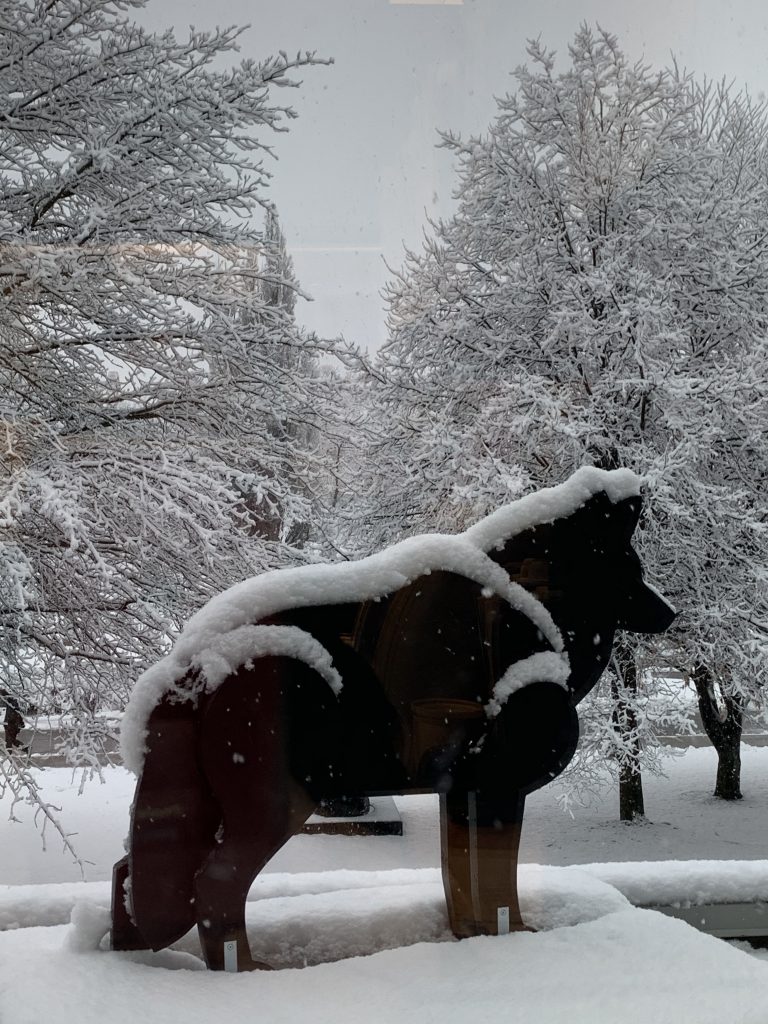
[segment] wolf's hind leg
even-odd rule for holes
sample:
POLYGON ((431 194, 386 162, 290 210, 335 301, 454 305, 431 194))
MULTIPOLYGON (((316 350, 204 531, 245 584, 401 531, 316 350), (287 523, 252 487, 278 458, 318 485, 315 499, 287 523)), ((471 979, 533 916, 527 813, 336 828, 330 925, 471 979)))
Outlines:
POLYGON ((302 825, 315 808, 304 798, 298 802, 290 801, 290 819, 281 823, 271 823, 256 819, 249 828, 244 828, 240 817, 232 821, 225 816, 221 841, 209 856, 196 878, 196 906, 200 941, 208 968, 215 970, 231 969, 229 956, 233 957, 238 972, 268 967, 252 959, 245 923, 245 907, 248 892, 252 883, 267 862, 302 825), (234 943, 230 954, 226 956, 225 943, 234 943))
POLYGON ((196 714, 190 703, 164 700, 153 710, 148 722, 147 751, 141 776, 136 789, 131 813, 130 854, 115 865, 113 879, 112 926, 112 949, 150 948, 158 951, 181 938, 195 923, 194 900, 194 876, 213 846, 220 819, 220 812, 200 771, 196 714))
POLYGON ((204 710, 201 726, 200 754, 203 771, 222 812, 222 825, 217 841, 195 877, 195 911, 201 943, 208 967, 215 970, 234 969, 241 971, 267 966, 252 961, 245 925, 245 903, 250 885, 267 862, 303 824, 315 808, 315 803, 292 775, 284 694, 303 674, 312 674, 312 686, 327 685, 302 663, 290 658, 266 657, 257 660, 252 669, 242 669, 223 683, 204 710))
POLYGON ((144 938, 131 918, 126 901, 126 883, 129 877, 129 857, 126 855, 114 865, 112 879, 112 917, 110 943, 112 949, 119 950, 148 949, 150 944, 144 938))

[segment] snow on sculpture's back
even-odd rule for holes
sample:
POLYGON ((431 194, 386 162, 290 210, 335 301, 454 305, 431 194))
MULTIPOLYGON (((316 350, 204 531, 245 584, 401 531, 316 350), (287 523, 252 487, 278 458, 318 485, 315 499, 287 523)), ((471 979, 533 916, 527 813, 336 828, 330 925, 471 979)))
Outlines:
POLYGON ((458 937, 522 929, 516 886, 516 862, 525 795, 557 776, 572 757, 578 737, 577 704, 595 684, 608 661, 616 628, 652 633, 667 629, 675 612, 643 579, 641 565, 630 543, 641 509, 641 480, 629 471, 584 468, 559 487, 545 489, 504 507, 459 536, 430 535, 412 538, 361 561, 276 571, 244 582, 215 598, 191 619, 170 655, 139 679, 126 714, 122 740, 125 762, 139 774, 127 854, 114 868, 112 947, 162 949, 196 924, 209 968, 245 970, 255 966, 245 937, 244 904, 250 884, 269 859, 304 823, 320 801, 377 794, 435 791, 440 794, 443 875, 451 927, 458 937))

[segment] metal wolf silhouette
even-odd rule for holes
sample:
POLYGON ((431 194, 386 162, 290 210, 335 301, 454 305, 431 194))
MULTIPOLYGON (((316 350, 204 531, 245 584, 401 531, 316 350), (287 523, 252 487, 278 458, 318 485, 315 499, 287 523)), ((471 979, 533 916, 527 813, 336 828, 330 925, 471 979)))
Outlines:
POLYGON ((435 791, 440 794, 442 869, 450 923, 458 938, 524 928, 517 899, 516 865, 525 796, 557 776, 573 756, 578 737, 577 703, 593 688, 609 659, 615 629, 660 633, 675 618, 673 609, 643 580, 641 564, 630 543, 641 510, 640 480, 628 471, 585 468, 564 483, 507 505, 460 536, 413 538, 361 562, 283 570, 234 587, 193 618, 170 657, 148 672, 136 687, 124 724, 124 757, 139 774, 126 857, 114 866, 112 948, 165 948, 196 924, 209 968, 243 970, 265 965, 252 961, 243 918, 248 888, 269 859, 303 824, 322 799, 435 791))

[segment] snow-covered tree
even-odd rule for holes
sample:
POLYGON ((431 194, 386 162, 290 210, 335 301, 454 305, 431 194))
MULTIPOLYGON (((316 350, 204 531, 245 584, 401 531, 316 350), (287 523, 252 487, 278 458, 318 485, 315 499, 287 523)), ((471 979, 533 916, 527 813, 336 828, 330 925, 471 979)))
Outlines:
POLYGON ((264 230, 264 267, 260 281, 262 294, 265 306, 281 308, 290 315, 294 314, 297 291, 297 284, 293 262, 288 252, 285 238, 275 209, 271 206, 267 211, 264 230))
MULTIPOLYGON (((611 34, 582 27, 569 48, 570 66, 557 73, 554 56, 537 42, 529 45, 530 65, 516 70, 517 92, 498 101, 498 115, 485 136, 466 141, 448 132, 441 139, 459 160, 458 210, 451 219, 433 225, 422 252, 412 253, 390 288, 390 335, 371 381, 382 440, 372 448, 371 507, 385 511, 379 537, 429 528, 458 528, 533 485, 556 483, 582 463, 631 467, 650 478, 649 505, 636 541, 661 588, 681 609, 675 630, 652 649, 618 650, 617 665, 639 662, 620 683, 625 710, 647 661, 673 664, 693 674, 706 722, 729 716, 731 742, 721 742, 717 794, 738 797, 738 736, 744 703, 762 700, 766 676, 768 432, 768 173, 766 112, 744 95, 695 80, 675 68, 659 71, 628 61, 611 34)), ((631 769, 638 751, 624 747, 631 769)))
POLYGON ((253 263, 249 254, 280 248, 260 223, 277 224, 266 199, 265 133, 284 131, 292 109, 273 100, 274 89, 297 84, 291 72, 319 61, 310 53, 247 61, 221 71, 220 56, 236 48, 238 31, 192 32, 188 38, 145 32, 124 15, 143 0, 0 0, 0 476, 0 689, 39 706, 53 690, 61 707, 86 720, 98 706, 120 706, 138 670, 164 648, 169 633, 208 596, 247 575, 303 556, 288 543, 295 525, 316 521, 315 496, 323 469, 307 431, 321 432, 335 395, 327 377, 314 369, 319 356, 333 347, 300 332, 292 316, 294 281, 286 257, 253 263))

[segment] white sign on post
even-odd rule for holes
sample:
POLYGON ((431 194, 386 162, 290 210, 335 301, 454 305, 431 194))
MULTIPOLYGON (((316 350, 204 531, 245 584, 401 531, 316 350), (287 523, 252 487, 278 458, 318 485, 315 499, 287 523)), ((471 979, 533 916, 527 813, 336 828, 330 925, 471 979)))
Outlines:
POLYGON ((224 942, 224 968, 225 972, 229 972, 236 973, 238 969, 237 966, 237 941, 233 940, 224 942))

